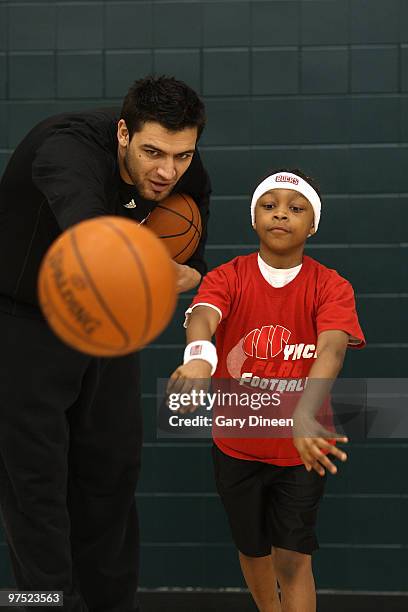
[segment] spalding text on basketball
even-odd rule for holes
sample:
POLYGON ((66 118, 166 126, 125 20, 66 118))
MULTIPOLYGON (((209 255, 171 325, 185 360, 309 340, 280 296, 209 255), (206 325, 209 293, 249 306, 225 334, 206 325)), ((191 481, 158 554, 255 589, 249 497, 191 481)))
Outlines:
POLYGON ((62 300, 64 301, 69 311, 81 326, 83 330, 87 335, 91 335, 101 324, 101 321, 93 317, 78 300, 74 294, 73 290, 68 287, 70 282, 65 273, 63 267, 63 260, 64 256, 63 249, 59 249, 50 257, 48 263, 52 269, 54 281, 62 300))

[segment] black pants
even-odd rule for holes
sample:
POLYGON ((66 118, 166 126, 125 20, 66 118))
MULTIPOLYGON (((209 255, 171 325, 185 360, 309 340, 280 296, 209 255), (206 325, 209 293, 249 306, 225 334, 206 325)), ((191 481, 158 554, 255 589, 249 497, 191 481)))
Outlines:
POLYGON ((140 464, 141 439, 140 382, 139 356, 135 354, 115 359, 92 358, 72 350, 57 340, 43 320, 0 312, 0 509, 18 590, 63 590, 65 607, 59 608, 70 612, 133 612, 137 611, 138 545, 139 538, 135 494, 140 464))

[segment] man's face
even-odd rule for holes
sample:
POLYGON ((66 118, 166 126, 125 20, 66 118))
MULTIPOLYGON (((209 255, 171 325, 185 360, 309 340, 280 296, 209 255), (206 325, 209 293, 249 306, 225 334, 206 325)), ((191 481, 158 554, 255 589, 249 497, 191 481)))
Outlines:
POLYGON ((262 243, 268 248, 278 253, 284 253, 302 247, 308 235, 314 232, 314 211, 309 201, 299 192, 289 189, 273 189, 261 196, 256 203, 255 212, 255 229, 262 243))
POLYGON ((131 140, 124 120, 120 120, 118 124, 118 158, 121 177, 126 183, 135 185, 141 197, 153 201, 161 201, 169 195, 176 184, 189 167, 194 153, 197 139, 197 128, 193 127, 174 132, 169 131, 157 122, 146 122, 143 126, 141 131, 134 133, 131 140))

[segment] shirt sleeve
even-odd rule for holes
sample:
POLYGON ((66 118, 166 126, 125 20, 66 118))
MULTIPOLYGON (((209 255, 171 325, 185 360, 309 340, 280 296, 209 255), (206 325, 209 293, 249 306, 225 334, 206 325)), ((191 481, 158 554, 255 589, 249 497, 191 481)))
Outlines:
POLYGON ((100 160, 100 152, 88 143, 78 140, 71 135, 57 133, 47 139, 37 151, 32 167, 32 176, 34 184, 44 194, 60 228, 64 230, 73 225, 87 219, 103 215, 112 214, 107 205, 104 184, 106 173, 100 160))
POLYGON ((207 265, 204 258, 205 249, 209 216, 209 211, 211 188, 210 178, 203 165, 198 150, 194 156, 190 173, 181 180, 180 187, 180 191, 184 191, 192 196, 198 207, 200 212, 202 224, 202 232, 200 240, 194 253, 184 264, 197 270, 203 277, 207 271, 207 265))
POLYGON ((322 331, 333 330, 339 330, 343 331, 349 335, 349 347, 356 348, 363 348, 366 342, 358 320, 355 303, 354 291, 350 283, 336 273, 332 278, 328 279, 320 293, 316 318, 318 336, 322 331))
POLYGON ((189 316, 194 308, 199 305, 205 305, 213 308, 219 312, 220 316, 220 322, 228 318, 236 291, 236 280, 234 274, 230 269, 227 273, 223 265, 209 272, 204 278, 195 297, 186 312, 186 320, 184 326, 187 326, 189 316))

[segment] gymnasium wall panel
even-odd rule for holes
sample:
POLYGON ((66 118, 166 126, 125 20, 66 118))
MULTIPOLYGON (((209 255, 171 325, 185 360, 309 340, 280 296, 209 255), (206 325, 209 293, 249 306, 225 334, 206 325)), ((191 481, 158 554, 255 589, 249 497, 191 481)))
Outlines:
POLYGON ((212 178, 213 187, 215 195, 242 195, 251 193, 259 180, 269 171, 274 168, 287 166, 304 168, 306 172, 318 179, 323 193, 333 194, 398 193, 408 193, 408 175, 406 171, 408 160, 408 145, 384 144, 371 147, 364 145, 317 145, 291 146, 256 146, 252 147, 208 146, 202 147, 203 156, 212 178), (232 168, 246 169, 242 174, 237 175, 232 168))
POLYGON ((56 80, 55 61, 54 54, 49 52, 16 52, 9 53, 8 77, 9 81, 9 94, 10 98, 19 100, 28 98, 33 99, 54 98, 56 94, 56 80))
POLYGON ((234 48, 229 50, 219 49, 206 49, 203 53, 203 88, 202 92, 205 96, 230 95, 246 95, 250 93, 250 59, 248 49, 234 48))
POLYGON ((406 46, 402 46, 401 53, 401 88, 403 92, 408 92, 408 45, 404 45, 406 46))
POLYGON ((349 42, 349 2, 342 0, 332 0, 328 3, 320 0, 311 0, 307 2, 301 2, 300 8, 301 16, 301 43, 304 45, 332 45, 345 44, 349 42))
POLYGON ((257 95, 294 94, 299 93, 299 61, 297 47, 281 49, 280 47, 272 49, 268 48, 254 48, 251 55, 252 89, 252 94, 257 95), (264 77, 269 73, 269 78, 264 77))
POLYGON ((128 87, 131 78, 139 78, 153 71, 153 53, 149 50, 139 50, 127 49, 125 50, 111 50, 106 52, 105 59, 105 92, 108 97, 121 97, 128 87))
POLYGON ((153 34, 153 39, 152 43, 154 48, 169 48, 180 47, 193 48, 201 45, 202 19, 202 7, 201 3, 191 2, 152 2, 153 34))
POLYGON ((152 2, 108 2, 105 6, 104 20, 105 46, 106 49, 126 49, 151 48, 153 43, 153 32, 152 30, 153 20, 152 2))
POLYGON ((7 149, 8 145, 8 133, 7 128, 8 114, 8 110, 6 105, 0 102, 0 149, 2 148, 7 149))
POLYGON ((204 2, 202 6, 202 40, 203 46, 210 47, 225 47, 232 46, 249 45, 251 41, 251 33, 248 26, 251 20, 251 11, 250 2, 204 2))
POLYGON ((387 0, 387 2, 382 2, 382 0, 353 0, 350 4, 350 27, 351 37, 350 42, 356 44, 376 44, 398 42, 400 37, 405 28, 401 29, 400 14, 401 6, 406 3, 396 0, 387 0))
POLYGON ((351 53, 351 89, 353 93, 363 93, 367 92, 384 93, 393 93, 399 91, 398 55, 399 51, 397 46, 378 47, 374 48, 352 48, 351 53))
POLYGON ((34 125, 47 117, 58 112, 56 101, 22 100, 18 100, 7 104, 6 109, 8 120, 7 124, 8 142, 11 151, 25 135, 34 125))
POLYGON ((206 127, 200 140, 200 146, 205 145, 223 145, 226 143, 233 145, 243 145, 251 140, 252 126, 251 110, 252 106, 250 98, 230 98, 209 98, 206 102, 206 107, 208 119, 206 127))
POLYGON ((70 98, 97 98, 102 96, 103 92, 103 57, 101 52, 97 51, 81 52, 68 52, 59 53, 57 60, 57 98, 69 99, 70 98), (78 87, 78 80, 81 85, 78 87))
POLYGON ((8 42, 7 27, 8 23, 7 14, 7 7, 3 5, 0 5, 0 51, 5 51, 8 47, 8 42))
POLYGON ((398 142, 400 138, 400 131, 404 113, 403 107, 406 100, 398 95, 390 95, 373 97, 366 95, 356 96, 351 97, 350 103, 351 115, 350 128, 351 143, 373 143, 389 143, 398 142))
POLYGON ((299 40, 299 35, 300 17, 297 3, 278 0, 273 2, 253 2, 252 7, 251 40, 253 46, 260 46, 280 45, 285 46, 298 44, 299 40))
POLYGON ((195 49, 187 50, 188 49, 176 50, 165 50, 159 49, 154 52, 154 71, 158 74, 180 74, 180 78, 186 82, 198 92, 201 92, 201 81, 200 77, 201 69, 201 56, 199 50, 195 49))
MULTIPOLYGON (((86 49, 90 50, 101 49, 104 44, 104 3, 93 2, 80 4, 70 3, 57 3, 57 49, 64 50, 69 50, 86 49)), ((78 75, 78 82, 81 82, 82 76, 78 75)))
POLYGON ((7 90, 7 59, 5 54, 4 53, 0 53, 0 99, 4 99, 6 98, 7 90))
POLYGON ((309 94, 328 93, 346 93, 348 89, 348 51, 346 47, 332 48, 327 47, 325 50, 318 48, 308 47, 303 49, 301 59, 302 66, 301 81, 301 92, 309 94))
MULTIPOLYGON (((56 44, 56 29, 55 25, 56 15, 56 6, 44 4, 31 6, 24 5, 10 6, 9 11, 9 38, 10 42, 9 49, 14 50, 41 51, 54 49, 56 44), (34 22, 37 27, 32 27, 34 22)), ((0 13, 0 22, 3 21, 3 27, 6 28, 5 11, 5 6, 0 13)))

